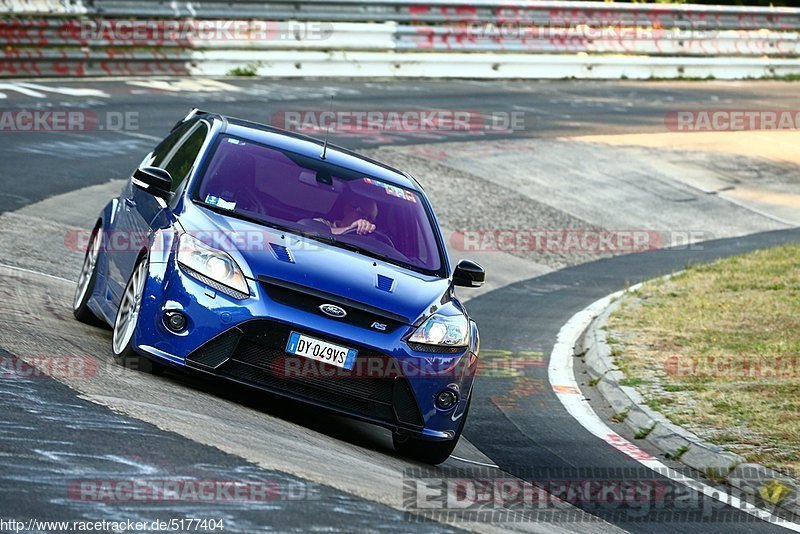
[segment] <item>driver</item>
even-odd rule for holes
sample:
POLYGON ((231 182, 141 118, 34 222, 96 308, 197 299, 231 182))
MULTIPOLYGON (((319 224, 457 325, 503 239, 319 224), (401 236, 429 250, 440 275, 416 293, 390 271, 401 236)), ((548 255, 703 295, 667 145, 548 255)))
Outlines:
POLYGON ((342 216, 339 220, 332 221, 322 218, 313 219, 325 224, 329 227, 332 234, 336 235, 340 235, 352 230, 355 230, 358 235, 364 235, 372 233, 376 230, 375 222, 378 215, 378 208, 376 202, 371 199, 361 197, 348 200, 344 207, 342 216))

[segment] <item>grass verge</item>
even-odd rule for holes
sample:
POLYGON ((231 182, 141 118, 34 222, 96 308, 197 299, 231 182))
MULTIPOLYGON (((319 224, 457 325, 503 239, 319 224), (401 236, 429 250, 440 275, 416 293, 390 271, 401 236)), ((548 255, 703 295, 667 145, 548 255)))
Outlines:
POLYGON ((647 284, 635 295, 625 299, 609 321, 609 332, 616 363, 626 375, 626 382, 639 390, 649 405, 708 441, 716 443, 753 461, 793 474, 800 474, 800 245, 790 245, 751 253, 702 266, 692 266, 676 277, 647 284))

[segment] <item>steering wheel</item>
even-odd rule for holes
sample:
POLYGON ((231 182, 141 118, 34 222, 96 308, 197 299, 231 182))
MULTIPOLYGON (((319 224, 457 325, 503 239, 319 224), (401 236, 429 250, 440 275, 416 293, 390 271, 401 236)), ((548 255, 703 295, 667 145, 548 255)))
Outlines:
MULTIPOLYGON (((376 239, 388 245, 394 249, 396 248, 393 242, 390 237, 383 232, 378 230, 374 230, 373 232, 365 234, 361 234, 360 237, 371 237, 376 239)), ((358 230, 356 228, 352 228, 344 232, 340 235, 348 235, 356 232, 358 230)))

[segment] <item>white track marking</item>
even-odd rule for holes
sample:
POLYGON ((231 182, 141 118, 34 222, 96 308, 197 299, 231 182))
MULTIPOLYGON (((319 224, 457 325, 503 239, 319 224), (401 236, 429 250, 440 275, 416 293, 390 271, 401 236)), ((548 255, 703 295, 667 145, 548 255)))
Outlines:
MULTIPOLYGON (((34 83, 24 82, 19 82, 15 83, 0 83, 0 89, 17 92, 29 97, 40 98, 48 98, 47 93, 52 93, 73 96, 100 97, 109 97, 110 95, 102 90, 87 88, 73 88, 58 86, 48 86, 34 83)), ((6 93, 0 93, 0 98, 7 98, 6 93)))
POLYGON ((75 281, 70 280, 57 276, 41 272, 3 263, 0 263, 0 267, 6 268, 35 275, 47 277, 61 282, 74 283, 75 281))
POLYGON ((58 86, 48 86, 26 82, 19 82, 15 85, 29 89, 71 96, 78 96, 109 97, 111 96, 102 90, 89 88, 73 88, 58 86))
POLYGON ((163 138, 146 134, 139 133, 135 132, 123 131, 119 130, 115 132, 121 135, 126 135, 132 137, 155 141, 161 141, 163 138))
POLYGON ((240 92, 241 88, 222 81, 207 79, 185 79, 176 81, 162 80, 136 80, 126 81, 127 85, 171 92, 240 92))
MULTIPOLYGON (((560 329, 550 358, 548 377, 556 395, 569 414, 591 433, 644 466, 674 481, 750 515, 796 532, 800 532, 800 525, 780 518, 765 510, 668 467, 660 461, 613 431, 593 410, 581 392, 573 371, 574 347, 583 332, 597 315, 616 298, 622 296, 626 291, 620 291, 600 299, 576 314, 560 329)), ((633 291, 642 286, 638 283, 627 291, 633 291)))
POLYGON ((0 83, 0 89, 11 91, 15 91, 30 97, 41 98, 46 98, 46 94, 32 89, 23 87, 18 84, 8 83, 0 83))
POLYGON ((487 467, 500 469, 498 465, 487 463, 466 459, 453 455, 451 455, 450 458, 459 461, 472 464, 487 467))

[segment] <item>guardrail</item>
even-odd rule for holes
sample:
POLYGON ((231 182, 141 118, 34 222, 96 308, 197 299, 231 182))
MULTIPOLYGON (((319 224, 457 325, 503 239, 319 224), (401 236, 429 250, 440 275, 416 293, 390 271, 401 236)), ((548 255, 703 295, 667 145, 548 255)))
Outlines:
POLYGON ((97 14, 116 16, 172 16, 202 18, 252 18, 278 20, 373 22, 383 21, 433 23, 475 21, 520 21, 534 25, 591 25, 647 26, 666 28, 712 27, 718 29, 758 29, 789 30, 800 29, 800 11, 793 8, 778 8, 729 6, 641 4, 571 1, 520 0, 383 0, 367 3, 354 0, 266 1, 257 0, 224 2, 204 0, 188 2, 175 2, 159 0, 95 0, 94 4, 97 14))
POLYGON ((0 51, 0 76, 17 78, 40 77, 124 76, 184 76, 192 74, 188 65, 192 59, 190 54, 180 51, 147 50, 143 51, 109 49, 111 50, 61 50, 46 48, 13 48, 0 51))
POLYGON ((247 73, 274 76, 422 76, 554 78, 563 77, 704 77, 729 78, 773 76, 800 72, 800 9, 755 7, 571 2, 469 0, 469 5, 445 0, 382 0, 368 5, 349 0, 313 0, 309 2, 251 2, 239 0, 231 4, 202 0, 182 3, 155 0, 55 0, 0 0, 8 15, 0 21, 0 77, 146 74, 167 75, 247 73))
POLYGON ((59 15, 84 14, 89 11, 83 4, 81 0, 0 0, 0 11, 9 14, 54 14, 59 15))
POLYGON ((535 27, 523 28, 519 31, 480 31, 480 28, 451 26, 399 26, 396 35, 397 49, 408 50, 519 52, 550 53, 576 53, 666 55, 676 56, 691 55, 710 56, 714 55, 737 56, 796 56, 800 54, 800 34, 793 32, 780 32, 757 30, 692 31, 688 32, 651 28, 601 29, 582 27, 576 29, 535 27))

